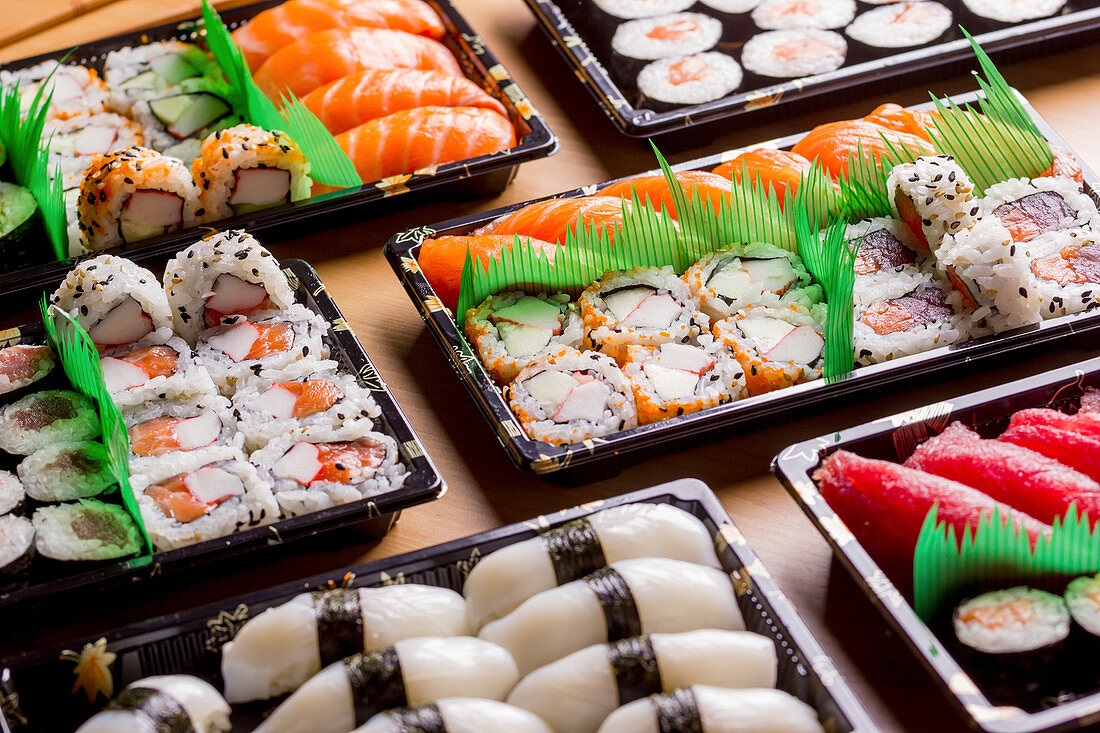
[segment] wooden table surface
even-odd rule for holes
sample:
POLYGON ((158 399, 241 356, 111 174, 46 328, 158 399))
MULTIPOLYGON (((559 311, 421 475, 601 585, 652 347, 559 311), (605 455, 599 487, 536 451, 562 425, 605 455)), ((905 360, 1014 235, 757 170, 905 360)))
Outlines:
MULTIPOLYGON (((911 384, 890 394, 676 453, 637 461, 616 477, 569 489, 513 468, 436 345, 384 259, 381 246, 394 232, 652 168, 655 164, 645 142, 620 136, 560 59, 521 0, 455 0, 459 8, 504 63, 560 138, 561 150, 553 157, 523 165, 512 185, 499 197, 466 202, 438 201, 409 208, 396 199, 391 214, 364 216, 349 212, 341 226, 273 246, 278 257, 301 257, 313 263, 419 434, 449 487, 443 499, 407 511, 381 542, 316 541, 271 560, 205 568, 182 582, 166 582, 156 589, 100 594, 78 606, 16 615, 0 643, 0 652, 11 652, 51 644, 305 576, 421 548, 583 502, 683 477, 698 477, 710 485, 816 634, 882 730, 961 731, 965 726, 927 674, 841 567, 833 562, 829 548, 768 469, 771 458, 786 444, 1093 356, 1092 344, 1081 342, 1016 361, 987 362, 953 378, 911 384)), ((1089 47, 1002 67, 1004 74, 1088 163, 1100 167, 1100 145, 1095 116, 1100 104, 1100 55, 1089 47)), ((927 101, 929 88, 945 94, 971 90, 972 80, 962 77, 922 81, 876 97, 857 93, 822 102, 808 113, 784 115, 763 125, 749 116, 700 129, 690 148, 680 141, 665 150, 677 162, 804 130, 824 122, 863 115, 886 100, 907 104, 927 101)), ((192 14, 196 0, 117 0, 80 17, 0 48, 1 62, 192 14)), ((29 8, 72 4, 71 0, 1 0, 0 14, 26 14, 29 8)))

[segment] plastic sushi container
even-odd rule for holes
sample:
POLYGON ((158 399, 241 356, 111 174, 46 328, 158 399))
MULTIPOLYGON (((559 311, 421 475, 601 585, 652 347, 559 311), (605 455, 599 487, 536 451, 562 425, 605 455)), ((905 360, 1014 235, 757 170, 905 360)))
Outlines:
MULTIPOLYGON (((302 592, 342 586, 365 587, 405 583, 419 583, 459 590, 472 567, 489 553, 535 536, 536 530, 546 530, 606 508, 642 503, 669 504, 698 518, 712 537, 722 568, 732 576, 737 593, 737 602, 748 629, 776 641, 779 658, 777 686, 812 706, 829 733, 875 730, 874 725, 790 603, 747 544, 711 490, 699 480, 684 479, 550 514, 426 549, 314 577, 105 633, 106 649, 117 656, 109 668, 117 690, 137 679, 151 675, 183 673, 195 675, 223 689, 220 661, 224 644, 232 640, 246 621, 302 592)), ((47 650, 32 651, 0 662, 3 715, 12 730, 71 730, 94 710, 81 694, 70 695, 74 682, 73 663, 58 658, 64 649, 79 650, 94 637, 47 650), (25 728, 13 724, 25 721, 25 728)), ((271 704, 255 701, 234 707, 233 731, 252 730, 271 704)))
MULTIPOLYGON (((375 428, 396 441, 399 460, 409 472, 401 486, 367 498, 285 518, 270 524, 238 529, 230 534, 182 547, 99 562, 65 562, 34 558, 29 569, 0 584, 0 608, 52 599, 56 594, 148 580, 206 562, 282 546, 293 541, 341 529, 352 529, 369 538, 384 537, 405 508, 439 498, 446 491, 441 476, 386 385, 312 267, 302 260, 285 260, 280 263, 299 304, 321 317, 329 326, 324 338, 332 359, 339 363, 341 371, 357 376, 358 382, 369 390, 381 413, 375 420, 375 428)), ((0 332, 0 346, 45 343, 44 327, 38 324, 0 332)), ((26 389, 12 393, 12 397, 22 397, 26 389)))
MULTIPOLYGON (((433 196, 446 195, 459 199, 500 194, 512 182, 519 164, 554 154, 559 144, 555 136, 501 63, 449 0, 427 0, 443 21, 447 34, 440 40, 455 57, 464 75, 502 103, 516 131, 517 144, 505 151, 440 165, 433 170, 368 182, 356 188, 339 190, 218 221, 217 228, 238 228, 271 236, 284 236, 303 220, 324 217, 335 223, 338 212, 360 207, 376 207, 384 200, 392 207, 394 197, 432 189, 433 196)), ((66 57, 66 64, 83 65, 100 72, 108 53, 121 48, 171 40, 195 43, 202 35, 201 18, 197 17, 84 43, 66 57)), ((25 267, 0 274, 0 291, 4 297, 55 286, 70 265, 72 260, 25 267)), ((194 227, 104 250, 132 259, 175 253, 195 239, 194 227)), ((223 11, 220 16, 231 31, 266 9, 281 4, 275 0, 266 0, 223 11)), ((13 71, 67 56, 69 49, 64 49, 5 63, 4 70, 13 71)))
POLYGON ((910 456, 918 443, 939 433, 947 425, 957 420, 987 438, 1001 434, 1013 413, 1028 408, 1076 409, 1086 387, 1100 387, 1100 359, 1092 359, 1035 376, 932 404, 786 447, 772 462, 772 470, 830 544, 839 561, 896 630, 974 728, 992 733, 1026 733, 1082 729, 1100 722, 1100 691, 1034 694, 1017 705, 991 702, 992 692, 973 673, 981 668, 971 666, 922 621, 905 595, 861 545, 819 491, 811 476, 828 456, 840 448, 866 458, 901 462, 910 456))
MULTIPOLYGON (((618 432, 603 438, 563 446, 530 439, 477 355, 460 335, 462 328, 443 306, 415 262, 423 236, 465 234, 526 203, 432 225, 393 236, 385 248, 386 256, 445 355, 516 466, 541 474, 558 473, 560 480, 589 480, 595 463, 614 473, 629 460, 626 456, 660 448, 671 451, 676 445, 721 437, 719 430, 752 425, 805 411, 819 405, 934 373, 948 373, 964 364, 1063 339, 1073 334, 1100 328, 1100 314, 1094 311, 1056 318, 998 334, 860 368, 831 383, 817 380, 618 432)), ((685 162, 673 170, 708 170, 733 157, 739 150, 685 162)), ((1041 119, 1032 107, 1026 107, 1050 143, 1066 148, 1065 142, 1041 119)), ((1085 188, 1093 198, 1100 189, 1100 178, 1085 167, 1085 188)), ((550 198, 586 196, 613 182, 566 192, 550 198)), ((766 147, 788 148, 805 136, 801 134, 770 141, 766 147)), ((953 97, 958 104, 974 101, 975 94, 953 97)))
MULTIPOLYGON (((753 10, 763 3, 753 1, 706 0, 671 2, 582 2, 578 0, 525 0, 546 36, 616 127, 627 136, 646 137, 700 125, 720 119, 759 112, 777 105, 802 102, 814 97, 882 87, 884 80, 919 73, 926 79, 929 72, 952 73, 968 58, 969 46, 957 28, 961 23, 989 52, 1006 58, 1031 58, 1032 54, 1059 51, 1084 42, 1100 23, 1100 10, 1092 0, 1060 4, 1050 17, 1011 23, 986 18, 968 9, 965 0, 941 0, 953 16, 946 29, 921 45, 901 48, 877 47, 855 40, 845 32, 850 16, 830 31, 832 40, 847 41, 847 52, 839 68, 800 78, 783 79, 754 73, 741 64, 744 43, 766 31, 753 20, 753 10), (599 9, 599 5, 666 7, 651 14, 686 12, 714 18, 721 23, 720 36, 702 51, 724 54, 741 65, 740 84, 727 94, 707 102, 673 104, 653 99, 640 90, 639 75, 647 62, 618 54, 612 43, 615 32, 629 21, 599 9)), ((857 17, 873 11, 883 12, 881 0, 840 3, 857 17)), ((821 28, 808 18, 805 28, 821 28)), ((1000 3, 987 3, 988 8, 996 9, 1000 3)))

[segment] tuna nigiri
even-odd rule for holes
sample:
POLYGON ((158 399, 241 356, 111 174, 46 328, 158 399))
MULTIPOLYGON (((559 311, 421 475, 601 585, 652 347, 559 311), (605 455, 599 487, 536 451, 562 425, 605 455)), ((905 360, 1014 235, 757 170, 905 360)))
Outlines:
POLYGON ((900 150, 904 148, 919 155, 935 154, 929 142, 920 137, 863 120, 846 120, 819 125, 793 146, 792 151, 812 161, 816 158, 820 165, 834 176, 840 176, 847 171, 850 156, 855 156, 860 148, 867 154, 872 154, 877 162, 887 151, 887 140, 900 150))
POLYGON ((502 104, 470 80, 435 70, 407 69, 364 69, 318 88, 306 95, 303 102, 334 135, 398 111, 428 106, 449 107, 477 107, 506 114, 502 104))
MULTIPOLYGON (((418 255, 418 264, 423 274, 444 305, 454 311, 457 306, 462 274, 468 251, 475 256, 483 268, 487 269, 490 257, 498 258, 503 249, 513 247, 516 237, 512 234, 468 236, 445 236, 424 240, 418 255)), ((556 246, 543 240, 520 238, 529 248, 543 253, 552 264, 556 246)))
POLYGON ((1087 411, 1083 406, 1081 411, 1072 415, 1048 408, 1037 408, 1021 410, 1013 414, 1010 419, 1009 428, 1024 425, 1045 425, 1055 428, 1093 435, 1100 436, 1100 416, 1094 411, 1087 411))
POLYGON ((888 103, 879 106, 862 119, 877 125, 919 137, 931 143, 931 138, 926 129, 934 126, 934 118, 930 113, 920 110, 910 110, 893 103, 888 103))
POLYGON ((1065 514, 1071 503, 1076 502, 1079 513, 1086 511, 1093 517, 1100 517, 1100 484, 1087 476, 1039 453, 1010 443, 985 439, 959 422, 954 422, 939 435, 923 442, 903 465, 964 483, 1040 520, 1049 523, 1065 514))
POLYGON ((280 49, 314 32, 336 28, 366 27, 395 29, 439 40, 444 34, 444 27, 439 17, 429 5, 421 0, 286 0, 288 1, 259 13, 233 33, 233 38, 241 49, 250 68, 254 71, 270 56, 280 49))
POLYGON ((547 242, 564 244, 568 232, 574 230, 578 217, 588 226, 604 230, 612 237, 614 227, 622 221, 624 202, 618 198, 603 196, 551 199, 530 204, 496 219, 475 231, 474 235, 493 234, 517 234, 523 237, 533 237, 547 242))
POLYGON ((957 535, 961 537, 966 527, 976 528, 982 516, 998 509, 1002 517, 1011 512, 1016 526, 1024 530, 1033 542, 1050 527, 993 499, 980 491, 960 483, 886 461, 865 458, 840 449, 831 455, 814 475, 822 495, 876 561, 891 575, 908 583, 911 579, 913 555, 922 526, 930 509, 938 503, 938 520, 954 527, 957 535))
MULTIPOLYGON (((1046 425, 1030 424, 1032 425, 1018 424, 1011 427, 1000 436, 999 440, 1028 448, 1064 464, 1100 482, 1100 436, 1062 429, 1046 425)), ((1090 516, 1098 516, 1090 512, 1090 516)))
POLYGON ((765 192, 769 186, 774 189, 778 202, 782 205, 787 191, 794 195, 804 175, 811 167, 811 162, 801 155, 790 151, 762 148, 758 148, 743 153, 715 168, 712 172, 728 179, 740 182, 743 170, 747 171, 752 182, 758 180, 765 192))
POLYGON ((364 28, 340 28, 313 33, 280 49, 263 63, 255 75, 255 83, 273 101, 278 102, 287 88, 300 98, 323 85, 365 68, 405 68, 434 69, 457 76, 463 76, 458 63, 447 48, 435 40, 397 30, 364 28))
POLYGON ((506 150, 515 144, 515 134, 511 122, 505 117, 491 110, 469 107, 422 107, 402 111, 368 122, 338 135, 337 142, 354 164, 362 180, 368 182, 441 164, 506 150))
MULTIPOLYGON (((659 212, 662 207, 674 217, 678 218, 671 190, 662 174, 630 178, 610 185, 600 191, 599 196, 620 198, 631 200, 633 192, 637 192, 639 200, 644 204, 647 200, 659 212)), ((718 175, 704 171, 683 171, 675 174, 690 204, 694 191, 716 211, 730 200, 731 184, 729 180, 718 175)))

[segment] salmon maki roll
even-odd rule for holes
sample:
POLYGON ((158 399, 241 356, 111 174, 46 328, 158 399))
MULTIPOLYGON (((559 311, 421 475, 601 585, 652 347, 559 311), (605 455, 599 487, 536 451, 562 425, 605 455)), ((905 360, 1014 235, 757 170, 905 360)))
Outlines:
POLYGON ((325 85, 307 94, 303 101, 332 134, 338 134, 365 123, 400 111, 430 106, 443 107, 476 107, 506 114, 504 106, 480 87, 468 79, 437 70, 407 69, 364 69, 325 85))
MULTIPOLYGON (((503 250, 513 247, 517 237, 513 234, 488 234, 479 236, 444 236, 426 240, 421 245, 417 260, 421 271, 443 304, 453 311, 457 306, 460 290, 461 278, 468 252, 487 270, 490 258, 499 259, 503 250)), ((552 265, 555 254, 556 245, 535 238, 521 238, 522 244, 542 254, 552 265)))
POLYGON ((835 176, 840 176, 847 172, 850 157, 854 157, 861 148, 865 154, 871 154, 876 163, 888 152, 887 141, 898 150, 907 149, 917 154, 935 154, 931 144, 921 137, 863 120, 847 120, 819 125, 792 147, 792 152, 798 154, 811 161, 816 160, 826 171, 835 176))
POLYGON ((457 61, 447 48, 435 40, 396 30, 368 28, 339 28, 313 33, 282 48, 264 62, 255 75, 255 83, 273 101, 278 103, 287 89, 300 97, 330 82, 366 68, 403 68, 434 69, 459 77, 463 76, 457 61))
POLYGON ((398 112, 354 128, 337 136, 337 142, 353 162, 362 180, 367 182, 447 163, 460 161, 505 150, 515 145, 515 132, 509 119, 494 111, 469 107, 423 107, 398 112))
POLYGON ((803 156, 790 151, 758 148, 743 153, 713 169, 713 173, 733 181, 740 183, 743 171, 747 171, 752 182, 758 182, 763 190, 773 189, 778 202, 782 205, 787 191, 793 196, 797 191, 803 177, 811 167, 811 162, 803 156))
MULTIPOLYGON (((680 218, 674 203, 673 194, 664 176, 660 174, 629 178, 610 185, 600 191, 600 196, 622 198, 630 201, 635 191, 641 203, 648 203, 657 211, 666 211, 674 218, 680 218)), ((696 193, 717 213, 723 206, 729 204, 731 196, 731 183, 729 179, 706 171, 685 171, 674 174, 683 190, 689 204, 696 193)))
POLYGON ((445 30, 440 18, 430 6, 421 0, 289 0, 281 4, 259 13, 233 33, 233 38, 241 50, 250 68, 254 71, 270 56, 280 49, 314 32, 337 28, 367 27, 399 30, 436 39, 442 38, 445 30))
POLYGON ((564 244, 569 232, 574 231, 578 218, 588 227, 605 231, 609 238, 613 238, 614 228, 622 222, 624 209, 628 205, 621 199, 605 196, 589 196, 591 197, 551 199, 533 203, 499 217, 474 231, 474 236, 489 235, 518 235, 522 237, 531 237, 547 242, 564 244))

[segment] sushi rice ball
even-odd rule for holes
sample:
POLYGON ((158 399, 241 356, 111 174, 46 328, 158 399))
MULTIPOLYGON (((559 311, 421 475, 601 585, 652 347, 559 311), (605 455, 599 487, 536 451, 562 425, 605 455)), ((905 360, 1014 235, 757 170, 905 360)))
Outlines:
POLYGON ((797 78, 835 71, 844 64, 847 54, 847 43, 841 35, 832 31, 815 29, 798 29, 794 30, 777 30, 756 34, 746 42, 742 50, 741 62, 745 69, 761 76, 780 78, 797 78))

